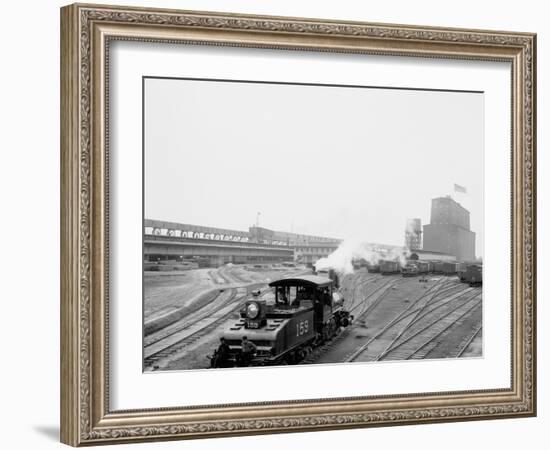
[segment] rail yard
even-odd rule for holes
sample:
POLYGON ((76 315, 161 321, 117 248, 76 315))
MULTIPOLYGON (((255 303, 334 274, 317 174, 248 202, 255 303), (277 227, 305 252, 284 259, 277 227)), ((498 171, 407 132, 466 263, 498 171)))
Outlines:
MULTIPOLYGON (((471 357, 482 357, 482 286, 461 282, 458 275, 430 274, 403 277, 401 273, 390 274, 370 273, 363 267, 339 279, 339 292, 344 300, 343 306, 353 319, 348 326, 339 327, 318 345, 305 347, 301 359, 291 362, 297 364, 323 364, 471 357)), ((144 276, 144 341, 143 358, 145 371, 195 369, 206 369, 211 366, 210 357, 230 324, 238 322, 244 308, 252 297, 268 304, 275 302, 274 293, 268 284, 286 277, 307 278, 312 271, 304 266, 290 267, 278 264, 238 265, 229 264, 216 268, 207 268, 168 272, 146 272, 144 276)))

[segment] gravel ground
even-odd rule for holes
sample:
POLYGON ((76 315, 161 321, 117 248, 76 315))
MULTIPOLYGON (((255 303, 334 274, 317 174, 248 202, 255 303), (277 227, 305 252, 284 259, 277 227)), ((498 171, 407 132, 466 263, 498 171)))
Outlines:
MULTIPOLYGON (((428 283, 420 283, 418 277, 404 278, 400 275, 383 276, 379 274, 370 274, 363 269, 342 278, 342 289, 348 309, 352 309, 357 319, 352 327, 345 329, 339 337, 330 345, 324 346, 312 360, 314 364, 331 363, 341 363, 360 346, 379 333, 395 317, 436 284, 443 283, 452 288, 448 295, 468 289, 467 285, 459 283, 456 278, 437 276, 428 277, 428 283), (380 296, 380 300, 368 313, 361 317, 362 312, 380 296)), ((191 293, 212 288, 244 286, 253 282, 268 282, 289 274, 281 269, 264 270, 239 266, 225 267, 218 269, 203 269, 181 276, 166 277, 166 275, 146 280, 148 296, 152 305, 168 307, 182 305, 182 298, 188 298, 191 293)), ((433 349, 426 357, 430 359, 455 357, 459 349, 466 344, 482 321, 482 308, 478 307, 443 334, 433 349)), ((219 343, 219 338, 227 325, 225 321, 207 335, 192 343, 184 355, 175 358, 164 366, 163 370, 197 370, 209 368, 209 356, 219 343)), ((389 333, 373 340, 365 354, 355 361, 368 361, 385 349, 400 330, 393 330, 389 333)), ((479 332, 461 356, 466 357, 482 357, 482 332, 479 332)), ((228 320, 237 318, 238 314, 234 313, 228 320)))
POLYGON ((209 274, 209 269, 194 269, 168 275, 166 272, 144 272, 144 310, 145 322, 156 315, 160 315, 169 310, 186 306, 190 299, 195 298, 203 292, 215 286, 215 284, 209 274))

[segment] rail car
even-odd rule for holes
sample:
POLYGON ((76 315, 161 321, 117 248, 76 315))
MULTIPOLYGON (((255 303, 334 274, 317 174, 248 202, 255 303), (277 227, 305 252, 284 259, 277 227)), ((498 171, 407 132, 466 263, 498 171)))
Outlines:
POLYGON ((303 275, 305 276, 283 278, 270 283, 274 296, 274 303, 269 304, 258 296, 248 300, 240 311, 240 318, 231 320, 222 335, 229 348, 228 353, 222 358, 217 349, 210 357, 212 367, 233 367, 296 364, 305 358, 314 348, 335 336, 343 328, 351 325, 353 317, 344 307, 344 299, 338 290, 334 279, 317 275, 303 275), (244 358, 242 345, 244 337, 256 347, 254 354, 244 358))
POLYGON ((408 263, 404 266, 402 267, 401 272, 403 277, 410 277, 417 276, 419 273, 419 268, 416 262, 414 263, 408 263))
POLYGON ((370 273, 380 273, 380 267, 379 263, 367 263, 367 271, 370 273))
POLYGON ((470 284, 470 286, 481 285, 483 281, 483 269, 481 264, 472 264, 468 265, 464 274, 465 283, 466 282, 470 284))
POLYGON ((462 262, 457 264, 457 275, 459 279, 461 282, 465 282, 466 280, 465 276, 467 269, 467 263, 462 262))
POLYGON ((457 273, 457 263, 453 262, 443 262, 442 265, 442 273, 445 275, 456 275, 457 273))
POLYGON ((421 274, 426 274, 431 272, 431 263, 427 261, 420 261, 416 260, 415 263, 418 269, 418 273, 421 274))
POLYGON ((399 273, 401 268, 399 262, 397 261, 383 260, 379 262, 380 269, 380 273, 384 275, 399 273))
POLYGON ((352 261, 352 263, 354 270, 360 270, 361 268, 368 267, 368 265, 367 261, 363 258, 353 258, 352 261))
POLYGON ((444 262, 442 261, 433 261, 433 268, 432 272, 435 274, 443 274, 444 272, 444 262))

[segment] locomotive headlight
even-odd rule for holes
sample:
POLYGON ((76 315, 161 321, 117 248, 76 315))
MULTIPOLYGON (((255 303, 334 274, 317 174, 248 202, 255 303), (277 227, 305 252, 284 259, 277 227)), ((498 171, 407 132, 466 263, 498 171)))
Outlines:
POLYGON ((247 306, 247 310, 246 313, 248 318, 251 319, 255 319, 259 314, 259 307, 257 303, 251 303, 247 306))

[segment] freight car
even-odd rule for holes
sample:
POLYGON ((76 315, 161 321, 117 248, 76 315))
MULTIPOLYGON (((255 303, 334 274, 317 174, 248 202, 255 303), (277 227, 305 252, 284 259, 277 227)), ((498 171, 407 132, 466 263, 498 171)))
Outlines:
POLYGON ((367 271, 370 273, 379 273, 380 271, 380 267, 379 263, 367 263, 367 271))
POLYGON ((442 265, 442 273, 445 275, 456 275, 457 271, 457 263, 453 262, 443 262, 442 265))
POLYGON ((354 318, 344 307, 344 299, 335 286, 333 279, 316 275, 299 276, 280 279, 269 284, 274 294, 274 304, 269 304, 258 297, 248 300, 240 312, 240 320, 231 320, 223 335, 229 350, 223 356, 217 349, 210 358, 212 367, 257 366, 287 364, 296 364, 302 360, 317 346, 330 339, 338 333, 342 327, 348 327, 354 318), (253 354, 244 357, 243 344, 244 337, 256 347, 253 354))
POLYGON ((415 263, 418 269, 418 273, 421 274, 426 274, 430 272, 431 272, 431 263, 430 263, 426 261, 416 261, 415 263))
POLYGON ((471 264, 467 266, 464 276, 466 282, 470 284, 470 286, 481 285, 483 281, 483 269, 481 264, 471 264))
POLYGON ((354 258, 352 261, 352 263, 354 270, 360 270, 361 268, 368 267, 368 265, 367 261, 363 258, 354 258))
POLYGON ((380 273, 384 275, 399 273, 400 271, 400 265, 398 261, 382 260, 379 264, 380 269, 380 273))
POLYGON ((419 273, 418 265, 415 263, 408 263, 402 267, 401 272, 403 277, 410 277, 417 276, 419 273))
POLYGON ((466 280, 465 276, 467 269, 468 264, 464 262, 462 262, 457 264, 457 275, 459 279, 461 282, 465 282, 466 280))
POLYGON ((443 274, 444 272, 444 262, 442 261, 433 261, 433 268, 432 272, 435 274, 443 274))

